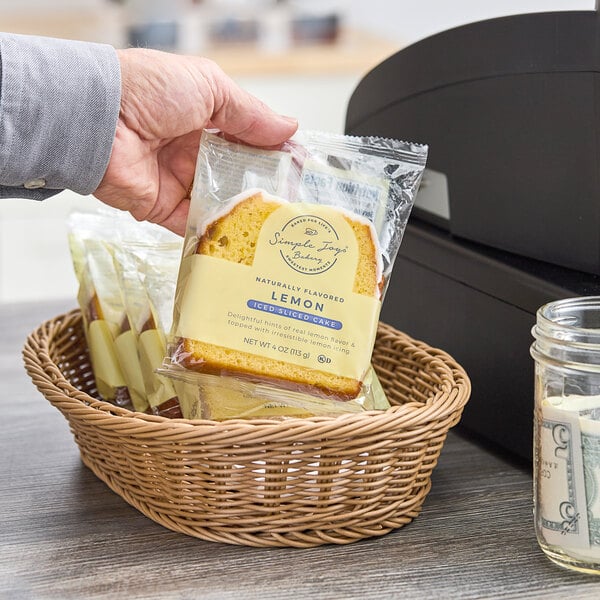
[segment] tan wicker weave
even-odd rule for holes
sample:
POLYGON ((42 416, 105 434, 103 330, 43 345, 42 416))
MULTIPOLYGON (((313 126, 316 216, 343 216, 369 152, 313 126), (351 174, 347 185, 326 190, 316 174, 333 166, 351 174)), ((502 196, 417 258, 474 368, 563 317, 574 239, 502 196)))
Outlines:
POLYGON ((418 514, 431 485, 430 478, 449 428, 458 422, 470 392, 470 383, 463 369, 445 353, 417 342, 386 325, 380 325, 374 355, 375 368, 394 407, 386 411, 304 419, 233 421, 226 422, 175 420, 129 412, 94 398, 95 389, 78 310, 45 322, 27 340, 24 350, 25 367, 38 389, 67 418, 85 464, 113 490, 148 517, 170 529, 207 540, 255 546, 285 546, 308 547, 328 543, 345 544, 370 536, 379 536, 408 523, 418 514))

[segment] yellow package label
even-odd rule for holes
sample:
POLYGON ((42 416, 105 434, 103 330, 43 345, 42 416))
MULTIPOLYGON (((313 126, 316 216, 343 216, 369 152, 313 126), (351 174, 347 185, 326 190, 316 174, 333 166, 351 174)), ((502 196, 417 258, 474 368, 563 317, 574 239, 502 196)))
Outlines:
POLYGON ((203 386, 200 401, 202 408, 202 414, 205 419, 224 420, 236 418, 264 418, 276 416, 301 417, 309 417, 313 415, 309 410, 283 404, 275 401, 266 401, 260 398, 256 398, 241 391, 224 387, 212 386, 203 386))
MULTIPOLYGON (((360 380, 369 366, 380 310, 378 287, 380 274, 374 266, 377 262, 375 241, 369 250, 372 272, 366 277, 359 267, 360 253, 368 250, 360 247, 349 215, 332 207, 300 203, 284 203, 267 217, 261 227, 252 264, 248 265, 199 253, 185 258, 181 273, 187 274, 180 300, 178 326, 175 335, 360 380), (369 294, 354 292, 356 278, 367 279, 369 294)), ((357 221, 358 227, 369 228, 368 224, 357 221)))
POLYGON ((165 354, 166 348, 165 340, 158 329, 149 329, 141 333, 138 340, 139 348, 140 365, 146 386, 147 395, 147 399, 151 407, 156 407, 177 395, 174 387, 172 381, 165 377, 157 374, 155 371, 161 364, 165 354))
POLYGON ((137 342, 134 334, 132 330, 127 330, 116 337, 114 342, 118 358, 119 364, 122 370, 134 408, 140 412, 145 412, 148 407, 148 403, 146 399, 144 381, 142 374, 137 348, 137 342))
POLYGON ((172 379, 171 381, 177 396, 183 417, 189 419, 199 419, 203 417, 199 400, 199 388, 195 383, 172 379))
POLYGON ((98 391, 104 398, 111 399, 115 397, 115 389, 126 385, 124 377, 118 361, 114 341, 115 327, 110 325, 108 322, 102 319, 98 319, 90 322, 88 327, 87 336, 90 356, 98 391))

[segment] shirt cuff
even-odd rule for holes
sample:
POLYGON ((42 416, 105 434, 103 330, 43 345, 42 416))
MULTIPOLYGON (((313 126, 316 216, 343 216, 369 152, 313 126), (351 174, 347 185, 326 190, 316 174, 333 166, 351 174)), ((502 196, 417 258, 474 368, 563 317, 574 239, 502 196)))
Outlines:
POLYGON ((119 113, 121 89, 120 66, 115 49, 108 45, 13 34, 0 34, 1 79, 0 84, 0 185, 19 188, 18 197, 34 197, 42 191, 69 189, 84 195, 94 192, 102 180, 110 158, 119 113))

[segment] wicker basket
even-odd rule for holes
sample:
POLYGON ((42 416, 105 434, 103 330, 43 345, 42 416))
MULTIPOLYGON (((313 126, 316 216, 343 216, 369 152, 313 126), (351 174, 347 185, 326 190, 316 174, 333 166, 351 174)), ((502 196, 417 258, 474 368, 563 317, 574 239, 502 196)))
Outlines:
POLYGON ((25 367, 40 392, 67 418, 85 464, 114 491, 148 517, 170 529, 207 540, 255 546, 284 546, 309 547, 327 543, 343 544, 386 533, 408 523, 417 516, 431 485, 431 476, 449 428, 458 422, 470 392, 470 383, 463 369, 448 354, 416 341, 381 323, 374 353, 374 365, 393 407, 386 411, 279 421, 259 420, 233 420, 224 422, 176 420, 130 412, 96 399, 94 382, 83 334, 80 311, 74 311, 43 323, 27 340, 24 350, 25 367))

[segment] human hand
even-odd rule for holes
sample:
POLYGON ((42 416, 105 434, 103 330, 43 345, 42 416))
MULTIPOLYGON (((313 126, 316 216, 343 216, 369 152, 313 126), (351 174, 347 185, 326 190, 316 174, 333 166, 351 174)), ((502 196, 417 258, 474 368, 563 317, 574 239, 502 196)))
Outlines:
POLYGON ((122 90, 120 112, 109 163, 102 181, 93 195, 108 205, 131 212, 136 219, 158 223, 180 234, 184 233, 189 204, 188 192, 193 180, 202 128, 214 127, 242 142, 261 147, 275 146, 287 140, 298 129, 296 120, 276 114, 262 102, 240 88, 213 62, 205 58, 177 55, 146 49, 117 50, 121 66, 122 90))

